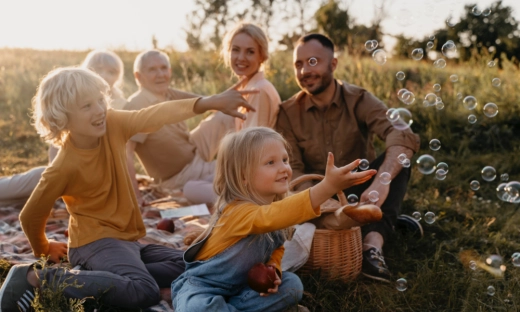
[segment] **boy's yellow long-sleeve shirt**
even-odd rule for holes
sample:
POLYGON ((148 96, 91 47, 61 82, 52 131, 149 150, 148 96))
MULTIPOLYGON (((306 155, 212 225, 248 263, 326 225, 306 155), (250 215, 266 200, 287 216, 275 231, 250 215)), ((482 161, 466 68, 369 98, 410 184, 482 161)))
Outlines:
MULTIPOLYGON (((240 240, 251 234, 261 234, 281 230, 306 221, 316 217, 321 214, 319 205, 316 209, 313 209, 310 199, 310 190, 306 190, 268 205, 259 205, 249 202, 241 202, 235 201, 224 208, 222 214, 211 232, 209 237, 196 256, 196 260, 206 260, 220 253, 240 240)), ((269 263, 272 264, 281 272, 281 262, 284 252, 283 245, 275 250, 271 256, 269 263)))
POLYGON ((38 184, 21 212, 19 217, 22 228, 30 243, 36 257, 48 252, 49 242, 45 234, 46 221, 56 199, 62 197, 70 214, 69 225, 69 247, 79 247, 103 238, 112 238, 130 241, 135 241, 146 234, 140 211, 127 169, 126 154, 126 141, 138 132, 153 132, 166 124, 175 123, 194 116, 193 109, 198 98, 161 103, 139 111, 121 111, 108 109, 106 120, 106 133, 100 139, 99 145, 93 149, 77 149, 67 138, 54 161, 44 172, 38 184))

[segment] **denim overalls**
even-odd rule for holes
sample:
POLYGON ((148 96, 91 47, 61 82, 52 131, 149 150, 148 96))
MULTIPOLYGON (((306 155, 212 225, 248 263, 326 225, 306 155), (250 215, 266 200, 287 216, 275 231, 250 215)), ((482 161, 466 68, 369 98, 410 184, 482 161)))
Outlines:
POLYGON ((274 250, 282 245, 284 240, 281 230, 270 233, 274 241, 270 240, 267 234, 250 235, 242 239, 219 254, 204 261, 193 261, 195 256, 207 239, 209 235, 198 243, 192 246, 185 252, 184 257, 186 264, 186 271, 177 278, 172 284, 171 291, 173 306, 176 312, 216 311, 220 312, 227 311, 260 311, 264 312, 281 311, 296 306, 302 297, 303 291, 303 286, 298 276, 290 272, 283 272, 282 281, 278 288, 278 293, 263 297, 247 285, 247 273, 254 264, 261 262, 266 263, 274 250))

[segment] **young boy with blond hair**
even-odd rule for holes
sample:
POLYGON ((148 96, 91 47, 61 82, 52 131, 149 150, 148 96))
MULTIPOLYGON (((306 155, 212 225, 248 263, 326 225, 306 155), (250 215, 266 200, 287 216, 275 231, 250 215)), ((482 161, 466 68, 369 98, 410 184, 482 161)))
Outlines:
POLYGON ((58 268, 47 268, 45 273, 33 265, 16 265, 11 268, 0 290, 0 311, 25 311, 30 309, 35 289, 58 278, 77 282, 81 287, 67 287, 64 291, 65 296, 71 298, 99 297, 102 293, 104 303, 125 308, 145 308, 158 303, 160 299, 159 287, 167 287, 185 269, 181 251, 158 245, 145 245, 136 241, 147 234, 127 170, 125 147, 127 140, 135 134, 141 132, 153 132, 166 124, 178 122, 209 110, 215 109, 236 117, 245 118, 236 110, 240 107, 251 108, 242 96, 252 91, 235 91, 236 86, 220 94, 209 97, 165 102, 137 111, 120 111, 107 108, 108 85, 100 76, 86 69, 76 68, 60 68, 52 71, 43 79, 33 100, 33 120, 38 133, 47 141, 61 147, 56 159, 44 172, 41 179, 20 214, 20 223, 36 257, 47 256, 51 262, 57 263, 66 256, 73 266, 81 265, 87 269, 66 271, 58 268), (54 203, 60 196, 64 201, 70 214, 68 244, 50 240, 45 236, 45 224, 54 203))

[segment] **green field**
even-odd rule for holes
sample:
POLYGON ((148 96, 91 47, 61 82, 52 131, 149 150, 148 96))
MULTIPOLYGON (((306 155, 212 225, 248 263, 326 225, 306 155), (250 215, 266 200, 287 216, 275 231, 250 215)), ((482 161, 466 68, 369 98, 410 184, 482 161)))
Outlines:
MULTIPOLYGON (((513 267, 510 255, 520 251, 520 216, 518 205, 502 202, 497 198, 495 189, 500 182, 500 174, 508 173, 510 181, 520 181, 520 88, 519 69, 507 61, 503 60, 503 68, 488 67, 489 56, 476 56, 469 63, 457 64, 449 59, 446 68, 435 68, 432 61, 422 61, 390 59, 383 65, 378 65, 370 58, 354 58, 340 54, 336 77, 364 87, 393 108, 406 107, 413 115, 412 129, 421 136, 421 150, 412 160, 413 173, 402 211, 407 213, 432 211, 437 215, 436 223, 430 224, 422 223, 425 230, 425 238, 417 239, 398 234, 395 241, 386 245, 385 258, 396 279, 402 277, 408 280, 408 289, 401 293, 393 285, 381 284, 362 278, 347 284, 320 279, 318 275, 303 278, 306 290, 303 303, 313 311, 520 311, 520 267, 513 267), (506 269, 503 278, 497 278, 481 269, 471 270, 459 255, 464 251, 471 251, 479 255, 481 260, 492 254, 501 255, 506 269), (415 159, 422 154, 429 154, 449 165, 449 171, 445 180, 436 180, 434 174, 424 175, 417 170, 415 159), (425 95, 434 92, 433 87, 437 82, 442 88, 438 93, 445 105, 442 110, 422 105, 425 95), (415 93, 415 103, 407 107, 397 99, 397 90, 405 88, 415 93), (464 97, 473 94, 478 100, 478 107, 472 111, 467 110, 458 97, 459 92, 464 97), (480 171, 485 166, 494 166, 498 177, 492 182, 483 181, 480 171), (493 118, 486 117, 482 111, 484 104, 490 102, 497 103, 499 114, 493 118), (436 137, 443 145, 439 151, 430 151, 428 142, 436 137), (469 186, 471 180, 478 180, 481 185, 480 190, 472 191, 469 186), (407 75, 403 81, 396 80, 395 74, 401 70, 407 75), (468 118, 469 113, 476 114, 477 122, 470 125, 468 118), (501 78, 501 85, 497 87, 492 85, 492 78, 501 78), (488 285, 497 290, 493 296, 487 294, 488 285), (449 77, 454 74, 458 76, 458 82, 452 82, 449 77)), ((10 175, 46 163, 46 145, 31 126, 29 116, 31 99, 42 76, 55 67, 79 64, 88 52, 44 51, 13 49, 0 49, 0 134, 1 162, 0 175, 10 175)), ((174 87, 201 94, 213 94, 224 90, 234 81, 229 71, 213 52, 194 52, 184 53, 170 52, 174 87)), ((291 52, 277 52, 271 55, 266 76, 275 86, 284 100, 298 91, 292 72, 291 52)), ((124 92, 127 97, 137 89, 131 72, 134 52, 116 51, 123 59, 125 66, 124 92)), ((189 121, 192 127, 198 122, 197 118, 189 121)), ((378 150, 382 151, 382 144, 378 142, 378 150)))

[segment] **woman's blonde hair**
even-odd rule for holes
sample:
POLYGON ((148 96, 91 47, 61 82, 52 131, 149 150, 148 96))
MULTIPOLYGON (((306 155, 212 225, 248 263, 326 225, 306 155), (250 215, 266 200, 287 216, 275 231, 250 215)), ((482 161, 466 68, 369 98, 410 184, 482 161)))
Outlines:
POLYGON ((116 70, 118 73, 118 77, 111 90, 112 94, 112 98, 124 98, 122 90, 124 70, 124 65, 121 59, 118 55, 111 51, 105 50, 93 50, 87 55, 85 59, 81 65, 81 67, 89 69, 95 72, 95 67, 100 66, 107 67, 116 70))
POLYGON ((32 121, 34 126, 41 137, 46 141, 57 146, 62 146, 68 133, 67 127, 68 121, 68 114, 73 106, 77 104, 82 98, 101 93, 106 99, 106 103, 108 103, 110 88, 106 81, 97 74, 84 68, 72 67, 54 69, 44 77, 38 87, 37 92, 32 101, 32 121))
MULTIPOLYGON (((251 186, 255 169, 259 163, 266 142, 270 140, 280 141, 289 153, 290 147, 282 135, 270 128, 264 127, 252 127, 227 135, 222 139, 217 156, 216 165, 216 171, 214 181, 214 189, 218 197, 214 207, 216 208, 208 227, 195 241, 196 242, 203 238, 216 224, 226 206, 235 201, 250 202, 260 205, 268 205, 272 202, 266 202, 251 186)), ((280 200, 286 197, 288 193, 275 195, 274 201, 280 200)))
POLYGON ((226 66, 230 66, 229 56, 228 56, 231 49, 231 43, 233 39, 237 34, 244 33, 248 35, 258 44, 259 48, 259 54, 263 64, 268 58, 268 41, 267 37, 262 29, 258 26, 251 23, 241 22, 236 25, 231 30, 227 32, 223 40, 222 44, 222 48, 220 54, 223 59, 226 66))

